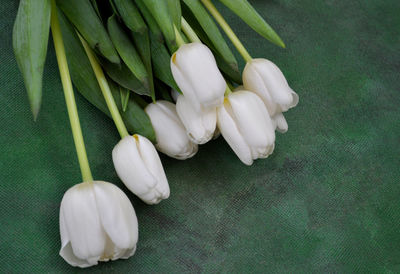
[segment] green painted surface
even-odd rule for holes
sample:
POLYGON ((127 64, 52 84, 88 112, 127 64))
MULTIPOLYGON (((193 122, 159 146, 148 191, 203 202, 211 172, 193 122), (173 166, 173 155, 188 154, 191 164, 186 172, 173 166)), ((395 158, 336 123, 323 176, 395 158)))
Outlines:
MULTIPOLYGON (((84 272, 114 273, 135 272, 145 273, 212 272, 240 273, 251 272, 369 272, 400 273, 400 2, 396 0, 337 1, 333 0, 255 0, 251 1, 283 38, 289 48, 282 50, 265 41, 226 10, 225 14, 254 56, 269 57, 281 67, 291 85, 300 95, 300 105, 286 114, 290 131, 285 135, 278 134, 275 153, 269 159, 257 161, 252 167, 243 166, 221 138, 203 147, 194 159, 182 162, 162 157, 171 188, 171 198, 157 206, 147 206, 130 194, 139 219, 140 238, 136 255, 130 259, 101 264, 84 272)), ((2 0, 0 7, 0 225, 0 273, 83 272, 66 264, 58 254, 60 245, 58 221, 59 206, 63 193, 72 185, 81 181, 67 116, 53 48, 49 52, 45 70, 43 106, 37 122, 33 123, 22 79, 12 53, 11 32, 18 4, 16 0, 2 0)), ((118 134, 111 121, 78 95, 77 101, 90 161, 95 178, 114 182, 126 191, 113 170, 111 152, 118 139, 118 134)))

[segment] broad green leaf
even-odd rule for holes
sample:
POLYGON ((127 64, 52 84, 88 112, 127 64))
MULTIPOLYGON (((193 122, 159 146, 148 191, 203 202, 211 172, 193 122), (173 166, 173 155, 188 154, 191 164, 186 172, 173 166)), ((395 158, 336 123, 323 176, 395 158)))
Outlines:
POLYGON ((154 73, 156 77, 175 90, 180 91, 173 77, 170 66, 170 59, 171 57, 167 49, 163 43, 160 43, 155 35, 151 33, 150 35, 151 43, 151 52, 153 64, 154 73))
POLYGON ((156 84, 158 94, 160 95, 162 99, 170 102, 175 103, 171 95, 171 88, 167 86, 162 82, 160 80, 156 80, 155 84, 156 84))
POLYGON ((154 0, 142 0, 145 5, 152 15, 160 28, 164 36, 168 46, 172 52, 176 51, 178 48, 175 37, 175 33, 173 25, 173 20, 169 11, 168 6, 166 1, 154 0))
POLYGON ((147 25, 145 23, 138 9, 135 5, 132 0, 113 0, 119 15, 124 23, 131 31, 131 36, 134 43, 140 55, 147 72, 149 81, 149 89, 151 92, 151 96, 154 97, 154 88, 152 66, 151 60, 150 43, 147 25))
POLYGON ((150 118, 148 116, 142 108, 136 101, 136 96, 131 95, 128 101, 127 106, 125 111, 121 111, 122 107, 120 94, 119 87, 117 84, 110 80, 108 82, 115 101, 117 105, 120 110, 121 116, 123 119, 129 132, 139 134, 147 138, 154 143, 156 142, 156 138, 154 130, 152 126, 150 118))
POLYGON ((182 6, 186 19, 188 19, 186 15, 192 13, 199 23, 213 45, 216 50, 231 67, 235 71, 239 72, 238 65, 236 60, 232 52, 223 37, 216 24, 199 0, 182 0, 186 4, 182 6))
POLYGON ((35 121, 39 112, 42 98, 42 86, 44 65, 46 57, 50 25, 51 4, 49 0, 20 0, 18 11, 13 30, 13 47, 17 62, 23 76, 25 85, 29 99, 32 113, 35 121))
POLYGON ((149 96, 151 92, 143 86, 141 81, 135 77, 135 76, 130 70, 124 62, 119 65, 110 62, 106 59, 99 56, 99 61, 107 74, 112 80, 116 82, 120 85, 136 93, 141 95, 145 95, 149 96))
POLYGON ((194 16, 192 15, 194 14, 187 13, 186 15, 185 13, 185 18, 192 28, 196 33, 203 43, 205 43, 212 51, 217 63, 219 68, 226 77, 227 77, 234 82, 241 84, 242 82, 242 78, 240 73, 238 70, 234 69, 230 66, 216 49, 211 41, 194 16))
POLYGON ((177 28, 179 31, 181 28, 181 19, 182 15, 181 6, 180 0, 166 0, 168 7, 170 13, 174 24, 177 28))
POLYGON ((136 3, 140 10, 142 14, 145 19, 150 30, 155 36, 159 42, 160 41, 162 43, 164 42, 164 38, 160 28, 154 18, 150 12, 147 8, 143 1, 144 0, 136 0, 136 3))
MULTIPOLYGON (((88 58, 73 27, 63 14, 60 11, 59 16, 60 24, 62 31, 70 73, 74 84, 78 90, 88 101, 110 117, 111 117, 94 73, 88 58)), ((118 85, 111 80, 108 80, 115 101, 121 113, 121 115, 129 132, 141 134, 155 143, 155 134, 151 124, 150 120, 142 109, 137 105, 131 95, 128 101, 125 112, 122 112, 122 108, 121 97, 118 85)))
POLYGON ((231 10, 243 20, 247 24, 258 33, 262 36, 278 46, 285 48, 285 44, 275 31, 271 27, 261 16, 251 5, 247 0, 218 0, 221 2, 231 10))
POLYGON ((90 0, 92 5, 96 12, 96 13, 101 20, 101 16, 99 8, 96 0, 90 0))
POLYGON ((133 0, 113 0, 116 8, 117 9, 120 16, 124 23, 130 30, 134 32, 143 33, 147 32, 147 27, 139 11, 133 2, 133 0))
POLYGON ((145 67, 148 74, 149 86, 150 93, 153 100, 155 95, 154 86, 153 71, 151 57, 151 55, 150 42, 148 29, 147 31, 143 33, 137 32, 131 32, 131 36, 141 57, 145 67))
POLYGON ((140 57, 130 39, 128 35, 124 31, 122 27, 119 23, 116 16, 114 15, 108 19, 107 25, 110 37, 118 52, 124 62, 134 75, 138 79, 139 79, 144 87, 149 90, 149 77, 146 69, 140 57))
POLYGON ((117 52, 114 47, 108 34, 95 10, 91 4, 90 0, 57 0, 57 4, 72 23, 92 48, 99 52, 111 62, 119 64, 120 60, 117 52))

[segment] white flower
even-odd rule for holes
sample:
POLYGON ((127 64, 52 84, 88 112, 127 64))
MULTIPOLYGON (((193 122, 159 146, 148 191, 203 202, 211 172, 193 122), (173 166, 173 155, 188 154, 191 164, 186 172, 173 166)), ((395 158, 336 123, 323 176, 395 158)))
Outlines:
POLYGON ((74 186, 67 191, 62 199, 60 211, 60 230, 62 246, 59 254, 72 266, 87 267, 95 265, 100 261, 116 260, 121 258, 126 259, 133 255, 136 249, 136 244, 138 240, 138 223, 134 209, 130 201, 124 193, 116 186, 110 183, 99 181, 81 183, 74 186))
POLYGON ((197 144, 205 144, 213 138, 216 127, 217 116, 215 107, 208 108, 200 107, 194 107, 192 103, 183 95, 178 95, 177 100, 176 107, 177 113, 185 128, 188 136, 191 141, 197 144))
POLYGON ((152 103, 147 106, 145 110, 150 119, 156 134, 157 143, 156 144, 156 148, 163 153, 171 157, 182 160, 190 158, 196 154, 198 150, 198 146, 189 140, 184 127, 177 114, 175 105, 167 101, 157 101, 156 103, 152 103))
POLYGON ((181 90, 184 96, 190 100, 194 106, 200 105, 204 107, 216 107, 222 103, 224 94, 226 87, 226 83, 222 75, 217 66, 214 56, 208 47, 201 43, 197 42, 183 45, 174 53, 171 59, 171 68, 174 79, 181 90))
POLYGON ((261 99, 255 93, 243 90, 229 94, 225 99, 223 105, 217 108, 217 123, 222 135, 242 162, 247 165, 251 165, 255 159, 268 157, 274 151, 275 133, 275 126, 271 119, 265 106, 261 99))
MULTIPOLYGON (((295 107, 298 103, 299 99, 298 95, 290 88, 282 72, 275 64, 268 60, 259 58, 261 59, 254 59, 246 64, 243 74, 243 81, 245 89, 257 93, 263 101, 267 107, 268 110, 271 117, 286 111, 291 108, 295 107)), ((282 122, 282 117, 279 116, 280 122, 282 122)), ((278 126, 278 129, 284 130, 278 126)))
POLYGON ((167 179, 161 162, 158 154, 152 143, 146 138, 139 135, 135 135, 133 136, 125 136, 114 148, 112 154, 114 164, 117 174, 127 187, 130 190, 141 199, 148 204, 156 204, 169 197, 170 191, 167 179))

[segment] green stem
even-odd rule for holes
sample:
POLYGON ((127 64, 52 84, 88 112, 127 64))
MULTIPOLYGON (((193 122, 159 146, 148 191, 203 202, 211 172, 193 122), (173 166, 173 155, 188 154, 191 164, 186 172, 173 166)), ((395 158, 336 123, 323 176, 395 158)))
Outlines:
POLYGON ((188 37, 191 42, 200 42, 201 44, 201 40, 200 39, 192 28, 186 20, 185 20, 183 16, 181 19, 181 23, 182 29, 186 36, 188 37))
POLYGON ((227 35, 238 51, 242 56, 246 62, 251 62, 252 58, 244 46, 223 17, 210 0, 200 0, 203 4, 209 11, 227 35))
POLYGON ((174 24, 174 28, 176 39, 176 41, 179 47, 185 44, 186 44, 180 32, 176 27, 174 24))
POLYGON ((51 27, 53 38, 59 69, 61 79, 70 122, 74 141, 82 176, 83 182, 91 182, 93 180, 87 156, 81 128, 76 104, 66 56, 61 32, 59 22, 57 16, 57 8, 54 0, 52 0, 51 5, 52 5, 51 18, 51 27))
POLYGON ((107 80, 101 67, 97 59, 92 50, 85 40, 81 37, 79 33, 77 33, 85 50, 93 69, 102 92, 108 108, 111 114, 113 120, 117 128, 121 138, 128 136, 129 134, 123 121, 117 106, 113 97, 109 86, 107 80))

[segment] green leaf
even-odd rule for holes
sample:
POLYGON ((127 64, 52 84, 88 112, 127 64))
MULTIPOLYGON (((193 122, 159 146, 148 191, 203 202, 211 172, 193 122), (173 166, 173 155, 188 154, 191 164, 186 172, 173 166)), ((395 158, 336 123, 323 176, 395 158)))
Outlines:
POLYGON ((155 35, 151 33, 150 35, 151 43, 151 52, 153 64, 154 73, 156 77, 175 90, 180 91, 173 77, 170 66, 170 59, 171 57, 167 49, 164 44, 159 42, 159 41, 155 35))
POLYGON ((42 86, 44 65, 46 57, 50 25, 51 4, 49 0, 44 0, 40 1, 34 0, 21 0, 19 6, 18 11, 13 30, 13 48, 19 68, 22 73, 30 104, 34 119, 36 119, 40 109, 42 97, 42 86))
POLYGON ((172 97, 171 94, 171 89, 164 84, 164 83, 159 80, 156 80, 156 84, 157 90, 163 101, 164 100, 171 102, 175 104, 175 102, 172 97))
POLYGON ((142 0, 136 0, 136 3, 140 10, 147 23, 149 28, 150 28, 151 33, 153 33, 157 39, 158 40, 162 43, 164 42, 164 38, 160 28, 152 15, 142 0))
POLYGON ((232 68, 226 61, 221 54, 217 51, 212 42, 209 38, 196 19, 191 13, 187 13, 186 15, 185 13, 185 18, 195 32, 202 41, 204 43, 211 49, 216 60, 218 66, 221 71, 222 71, 224 75, 234 82, 240 84, 242 83, 242 77, 239 71, 237 70, 232 68))
POLYGON ((123 61, 135 76, 136 78, 140 80, 143 86, 147 89, 149 89, 149 77, 146 69, 140 57, 130 39, 128 35, 124 31, 118 21, 116 16, 114 15, 109 18, 107 23, 108 29, 111 39, 123 61))
POLYGON ((120 86, 119 87, 121 100, 122 110, 124 112, 126 111, 129 100, 130 94, 131 92, 127 89, 120 86))
POLYGON ((154 86, 153 71, 151 57, 150 41, 148 29, 146 32, 142 33, 137 32, 133 32, 132 31, 131 36, 141 57, 145 67, 148 74, 149 84, 149 89, 151 93, 151 96, 154 100, 155 93, 154 86))
POLYGON ((135 76, 130 70, 124 62, 119 65, 110 62, 106 59, 99 56, 99 61, 105 71, 109 77, 120 85, 138 94, 150 96, 151 92, 143 86, 141 81, 135 77, 135 76))
POLYGON ((271 27, 261 16, 251 5, 247 0, 218 0, 221 2, 231 10, 243 20, 247 24, 258 33, 262 36, 278 46, 285 48, 285 44, 275 31, 271 27))
POLYGON ((151 95, 154 99, 154 87, 152 67, 151 58, 150 43, 147 25, 145 23, 138 9, 135 5, 132 0, 114 0, 114 3, 119 15, 124 23, 131 31, 131 36, 136 48, 140 55, 146 69, 148 75, 149 85, 149 90, 151 91, 151 95))
POLYGON ((92 48, 99 52, 111 62, 119 64, 120 60, 118 54, 115 49, 107 32, 95 10, 89 0, 57 0, 57 4, 72 23, 92 48))
POLYGON ((229 65, 235 71, 239 72, 238 64, 233 54, 218 28, 218 27, 212 18, 200 2, 199 0, 182 0, 186 4, 182 7, 184 12, 185 18, 188 19, 186 16, 192 13, 206 34, 216 50, 229 65))
POLYGON ((122 112, 122 107, 120 93, 118 85, 112 81, 108 81, 110 88, 117 105, 120 110, 121 116, 124 121, 129 132, 139 134, 147 138, 154 143, 156 142, 156 138, 154 130, 152 126, 150 118, 148 116, 135 100, 135 96, 130 96, 129 100, 127 104, 126 111, 122 112))
POLYGON ((168 6, 166 1, 154 0, 142 0, 145 5, 152 15, 160 28, 166 40, 168 46, 172 52, 176 51, 178 48, 175 37, 175 33, 173 25, 173 20, 169 12, 168 6))
MULTIPOLYGON (((61 27, 70 71, 73 82, 78 90, 88 101, 110 117, 111 117, 89 60, 73 27, 63 14, 60 11, 59 18, 61 27)), ((155 134, 150 121, 145 112, 138 105, 130 95, 125 112, 122 112, 122 104, 119 86, 111 80, 108 80, 109 84, 115 100, 125 124, 129 132, 141 134, 153 142, 155 142, 155 134)))
POLYGON ((170 13, 174 24, 179 31, 181 28, 181 21, 182 13, 180 0, 166 0, 168 7, 170 13))
POLYGON ((132 0, 113 0, 118 12, 124 23, 130 30, 136 33, 146 33, 147 31, 147 27, 139 11, 135 5, 132 0))

